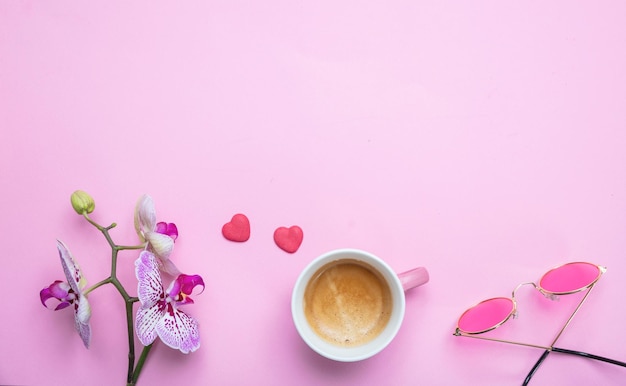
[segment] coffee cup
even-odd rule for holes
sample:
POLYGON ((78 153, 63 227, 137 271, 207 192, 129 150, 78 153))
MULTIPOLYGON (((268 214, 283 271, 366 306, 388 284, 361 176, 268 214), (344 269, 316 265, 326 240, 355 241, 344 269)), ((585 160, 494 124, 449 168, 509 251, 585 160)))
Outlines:
POLYGON ((382 259, 368 252, 356 249, 338 249, 324 254, 313 260, 299 275, 292 292, 291 308, 293 320, 298 333, 308 346, 320 355, 336 361, 347 362, 359 361, 370 357, 380 352, 393 340, 401 326, 405 312, 405 291, 427 283, 429 279, 427 270, 421 267, 397 274, 382 259))

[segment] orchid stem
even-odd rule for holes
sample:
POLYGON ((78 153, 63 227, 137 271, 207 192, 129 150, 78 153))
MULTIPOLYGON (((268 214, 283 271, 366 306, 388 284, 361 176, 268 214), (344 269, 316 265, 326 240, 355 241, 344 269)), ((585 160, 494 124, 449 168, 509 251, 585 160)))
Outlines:
POLYGON ((115 246, 116 249, 121 250, 135 250, 144 249, 146 246, 145 242, 144 244, 131 246, 115 246))
POLYGON ((109 277, 99 282, 85 291, 85 295, 99 287, 109 283, 113 285, 124 299, 126 312, 128 340, 129 349, 128 360, 127 385, 135 385, 140 374, 148 354, 152 345, 145 346, 135 367, 135 350, 133 316, 133 307, 134 303, 139 301, 138 297, 131 297, 117 277, 117 260, 119 251, 124 250, 136 250, 145 248, 145 244, 132 246, 124 246, 115 244, 110 235, 109 231, 118 224, 114 223, 107 227, 104 227, 92 220, 86 212, 82 214, 86 220, 100 231, 104 236, 112 250, 111 259, 111 272, 109 277))
POLYGON ((87 295, 94 290, 106 284, 112 283, 111 282, 111 277, 109 277, 105 279, 85 290, 83 294, 86 295, 87 295))
POLYGON ((128 338, 129 350, 128 359, 128 363, 127 382, 130 384, 134 370, 135 357, 134 348, 133 320, 132 319, 133 303, 126 301, 126 314, 127 320, 128 338))
POLYGON ((144 347, 141 354, 131 380, 131 385, 135 385, 137 382, 142 369, 144 365, 151 348, 152 348, 153 344, 152 342, 150 345, 144 347))

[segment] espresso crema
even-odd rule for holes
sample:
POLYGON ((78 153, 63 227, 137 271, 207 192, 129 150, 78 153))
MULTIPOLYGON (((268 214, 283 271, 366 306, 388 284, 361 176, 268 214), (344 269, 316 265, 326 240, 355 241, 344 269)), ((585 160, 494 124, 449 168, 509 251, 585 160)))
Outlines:
POLYGON ((322 267, 313 275, 306 288, 304 298, 304 311, 308 322, 317 335, 335 345, 347 347, 364 344, 377 337, 387 324, 390 318, 392 310, 392 302, 391 291, 385 279, 376 271, 366 263, 356 260, 347 259, 329 263, 322 267))

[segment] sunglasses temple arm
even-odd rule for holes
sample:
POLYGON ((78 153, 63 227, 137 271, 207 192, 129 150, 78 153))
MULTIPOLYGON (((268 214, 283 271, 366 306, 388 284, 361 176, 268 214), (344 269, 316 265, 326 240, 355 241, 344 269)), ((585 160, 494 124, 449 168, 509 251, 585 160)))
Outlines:
POLYGON ((552 351, 565 354, 574 355, 605 362, 608 363, 621 366, 626 368, 626 363, 611 359, 583 352, 553 347, 551 350, 547 349, 538 360, 532 368, 523 382, 522 386, 527 386, 530 381, 540 366, 550 353, 552 351))
POLYGON ((553 347, 552 351, 566 354, 575 355, 604 362, 624 367, 626 367, 626 363, 608 358, 595 355, 583 352, 553 347))
POLYGON ((505 340, 491 338, 467 334, 457 330, 453 335, 458 336, 470 338, 484 340, 510 344, 523 346, 542 349, 546 350, 550 350, 550 347, 532 344, 505 340))
POLYGON ((530 371, 524 381, 522 385, 523 386, 527 386, 531 379, 534 375, 540 366, 550 353, 551 351, 547 348, 542 355, 535 364, 530 371))
POLYGON ((592 285, 588 290, 578 305, 568 319, 564 325, 558 333, 552 342, 550 346, 551 347, 553 347, 564 331, 570 323, 581 307, 591 292, 594 287, 594 285, 592 285))

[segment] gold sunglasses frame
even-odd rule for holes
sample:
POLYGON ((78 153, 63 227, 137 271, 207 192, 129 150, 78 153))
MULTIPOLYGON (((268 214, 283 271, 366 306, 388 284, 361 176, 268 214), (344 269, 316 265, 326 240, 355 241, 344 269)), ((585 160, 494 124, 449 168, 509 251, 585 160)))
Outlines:
POLYGON ((606 267, 588 262, 577 261, 563 264, 553 267, 542 275, 538 282, 539 284, 550 273, 565 266, 577 264, 583 264, 592 265, 598 268, 598 273, 595 279, 588 284, 575 290, 560 292, 549 291, 541 287, 540 285, 533 282, 525 282, 520 284, 513 290, 511 298, 500 297, 489 298, 478 303, 464 311, 458 319, 456 329, 454 335, 498 342, 539 348, 547 350, 551 350, 587 298, 591 291, 595 285, 606 271, 606 267), (512 318, 517 318, 517 302, 515 298, 515 294, 521 287, 526 285, 531 285, 543 295, 552 300, 556 300, 559 296, 572 294, 588 290, 551 343, 550 346, 546 346, 505 340, 479 336, 478 335, 494 330, 502 325, 512 318), (513 307, 509 314, 501 321, 493 326, 481 331, 471 332, 464 331, 459 327, 459 323, 466 313, 483 303, 496 299, 506 299, 512 301, 513 307))
POLYGON ((466 310, 459 318, 454 335, 511 344, 543 349, 544 353, 537 361, 528 374, 521 386, 526 386, 530 381, 542 363, 551 352, 563 353, 600 361, 624 367, 626 367, 626 362, 624 362, 579 351, 555 347, 557 341, 570 323, 585 301, 598 281, 606 271, 606 267, 586 262, 571 262, 554 267, 545 273, 539 280, 540 284, 547 275, 556 270, 567 265, 578 264, 585 264, 592 265, 598 268, 598 274, 595 279, 588 284, 580 288, 571 291, 559 292, 548 291, 533 282, 529 282, 520 284, 513 290, 511 299, 502 297, 488 299, 481 302, 466 310), (556 300, 560 295, 572 294, 586 290, 587 291, 549 346, 545 346, 479 336, 478 335, 496 329, 517 314, 517 303, 515 299, 516 290, 525 285, 531 285, 546 297, 552 300, 556 300), (460 329, 459 323, 465 314, 482 303, 495 299, 506 299, 512 302, 513 308, 505 319, 486 330, 469 333, 460 329))

